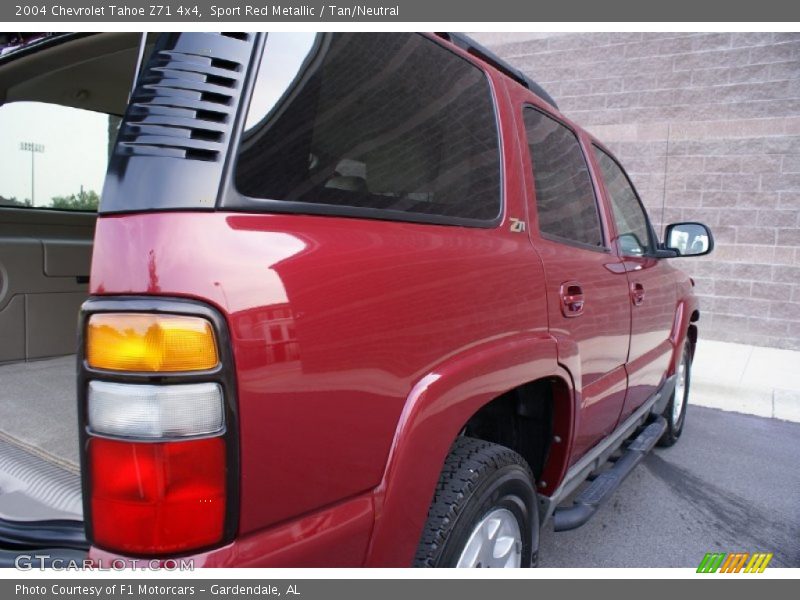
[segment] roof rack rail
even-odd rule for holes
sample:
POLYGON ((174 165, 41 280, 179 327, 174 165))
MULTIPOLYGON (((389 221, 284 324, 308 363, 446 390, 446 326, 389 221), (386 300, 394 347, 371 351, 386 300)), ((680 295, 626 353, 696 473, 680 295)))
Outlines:
POLYGON ((527 88, 543 100, 558 110, 556 102, 541 86, 518 69, 512 66, 495 54, 463 33, 453 32, 437 32, 436 35, 451 42, 468 53, 486 62, 527 88))

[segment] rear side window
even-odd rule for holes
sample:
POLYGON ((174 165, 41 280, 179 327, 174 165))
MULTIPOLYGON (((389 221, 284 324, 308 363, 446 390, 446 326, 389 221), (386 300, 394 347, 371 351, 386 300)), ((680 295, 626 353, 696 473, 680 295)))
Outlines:
POLYGON ((527 107, 524 111, 524 121, 533 170, 537 212, 540 232, 545 236, 592 247, 603 247, 603 241, 596 200, 591 179, 585 159, 577 138, 571 130, 538 110, 527 107))
MULTIPOLYGON (((235 172, 237 191, 252 198, 351 209, 349 214, 417 220, 432 216, 492 222, 501 209, 499 143, 492 95, 486 75, 474 65, 418 34, 269 34, 249 110, 235 172)), ((291 209, 303 211, 301 204, 291 209)))

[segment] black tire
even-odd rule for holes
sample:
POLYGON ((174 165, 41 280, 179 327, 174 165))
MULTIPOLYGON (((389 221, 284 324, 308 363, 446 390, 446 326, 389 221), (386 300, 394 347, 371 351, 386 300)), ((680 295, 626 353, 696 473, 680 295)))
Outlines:
POLYGON ((508 509, 516 519, 522 538, 520 564, 524 567, 534 566, 538 553, 539 523, 536 492, 530 468, 521 456, 509 448, 468 437, 460 437, 454 443, 446 460, 437 486, 414 562, 415 567, 455 567, 474 527, 488 514, 498 508, 508 509))
POLYGON ((685 422, 691 379, 691 354, 688 339, 684 346, 682 356, 682 361, 685 366, 684 376, 685 380, 683 388, 683 399, 682 406, 678 415, 674 415, 674 409, 680 385, 679 380, 662 415, 667 420, 667 428, 657 444, 659 447, 669 447, 675 444, 681 436, 685 422))

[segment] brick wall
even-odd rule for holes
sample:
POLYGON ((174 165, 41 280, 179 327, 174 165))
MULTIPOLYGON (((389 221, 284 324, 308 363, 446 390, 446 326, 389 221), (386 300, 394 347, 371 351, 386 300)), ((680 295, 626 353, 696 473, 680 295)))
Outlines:
POLYGON ((700 220, 713 228, 717 246, 711 257, 680 260, 678 264, 695 278, 701 303, 703 337, 800 350, 800 33, 631 33, 509 34, 485 33, 472 36, 529 74, 553 95, 564 113, 606 142, 623 162, 641 194, 656 228, 661 232, 663 224, 680 220, 700 220))

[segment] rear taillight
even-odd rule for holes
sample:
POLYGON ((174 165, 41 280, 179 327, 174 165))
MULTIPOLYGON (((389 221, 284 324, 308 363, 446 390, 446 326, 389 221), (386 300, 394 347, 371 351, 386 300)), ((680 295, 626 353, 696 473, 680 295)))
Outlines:
POLYGON ((221 437, 179 442, 136 443, 95 437, 89 440, 88 455, 92 483, 91 505, 94 544, 130 554, 168 554, 211 545, 222 540, 226 497, 225 474, 225 443, 221 437))
POLYGON ((224 426, 224 405, 221 385, 214 383, 200 383, 173 385, 146 385, 93 381, 89 383, 87 401, 88 428, 91 433, 125 438, 160 439, 205 436, 222 433, 224 426))
POLYGON ((211 324, 203 318, 173 315, 129 314, 107 313, 92 315, 88 321, 86 343, 86 358, 89 365, 96 368, 123 371, 162 372, 191 371, 211 369, 218 364, 217 349, 211 324))
POLYGON ((90 315, 86 322, 83 372, 85 444, 85 507, 89 513, 87 530, 93 544, 125 554, 152 556, 181 553, 224 543, 229 516, 231 447, 225 415, 229 415, 220 352, 212 323, 204 318, 187 315, 107 312, 90 315))

